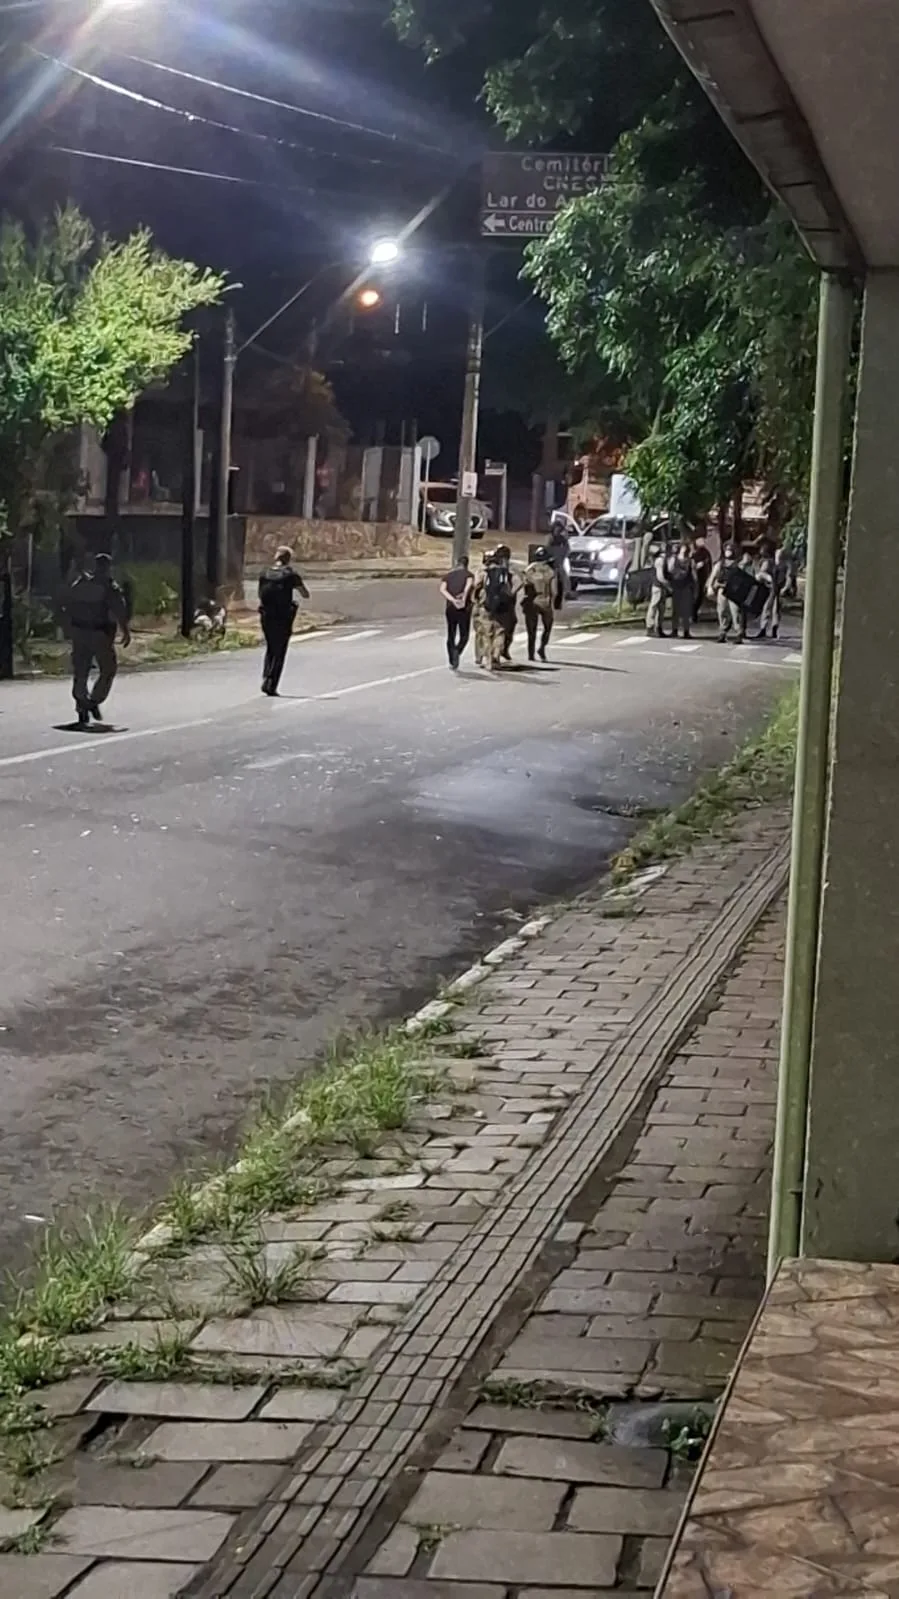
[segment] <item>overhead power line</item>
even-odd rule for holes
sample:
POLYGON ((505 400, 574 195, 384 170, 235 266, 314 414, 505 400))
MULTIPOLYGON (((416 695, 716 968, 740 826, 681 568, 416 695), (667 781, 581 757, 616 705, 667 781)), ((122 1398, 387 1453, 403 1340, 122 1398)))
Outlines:
POLYGON ((406 139, 397 134, 318 111, 212 79, 150 59, 120 51, 123 59, 218 91, 232 94, 259 104, 319 121, 344 130, 388 141, 394 144, 411 143, 415 148, 431 154, 438 154, 448 159, 453 153, 441 147, 406 139))
MULTIPOLYGON (((274 191, 280 194, 301 194, 311 199, 321 199, 321 191, 311 187, 272 182, 202 169, 187 167, 55 144, 44 146, 47 151, 89 160, 216 181, 238 186, 274 191)), ((340 200, 363 199, 367 197, 365 192, 357 190, 352 192, 340 190, 340 200)))
POLYGON ((173 115, 186 122, 206 126, 235 135, 324 159, 380 166, 387 165, 383 158, 322 150, 286 139, 237 126, 163 102, 81 68, 69 61, 51 55, 29 44, 29 53, 40 60, 66 71, 95 86, 153 110, 173 115))

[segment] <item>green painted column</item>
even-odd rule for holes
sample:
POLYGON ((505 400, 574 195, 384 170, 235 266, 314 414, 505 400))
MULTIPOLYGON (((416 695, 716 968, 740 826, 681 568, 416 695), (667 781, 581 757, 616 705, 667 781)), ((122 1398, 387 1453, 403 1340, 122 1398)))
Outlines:
POLYGON ((802 671, 801 675, 782 1028, 769 1247, 769 1279, 782 1259, 797 1255, 799 1244, 810 1063, 827 803, 836 603, 844 507, 843 454, 855 296, 852 283, 827 273, 821 279, 815 413, 810 498, 802 671))
POLYGON ((809 1094, 801 1250, 805 1255, 854 1260, 889 1260, 899 1254, 899 757, 899 270, 870 272, 866 284, 836 716, 834 733, 809 1094))

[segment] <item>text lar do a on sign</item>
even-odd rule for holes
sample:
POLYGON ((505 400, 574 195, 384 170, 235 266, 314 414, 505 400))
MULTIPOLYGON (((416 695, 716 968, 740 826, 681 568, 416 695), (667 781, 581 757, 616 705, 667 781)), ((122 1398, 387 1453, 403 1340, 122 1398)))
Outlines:
POLYGON ((486 237, 501 235, 535 237, 549 232, 557 215, 568 203, 600 188, 606 173, 609 157, 599 154, 560 152, 503 152, 490 153, 484 159, 481 230, 486 237))

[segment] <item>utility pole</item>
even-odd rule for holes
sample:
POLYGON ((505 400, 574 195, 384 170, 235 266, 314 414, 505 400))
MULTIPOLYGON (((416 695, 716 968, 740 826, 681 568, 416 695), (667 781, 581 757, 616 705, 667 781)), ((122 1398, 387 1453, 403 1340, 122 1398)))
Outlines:
POLYGON ((194 584, 194 554, 198 483, 197 443, 199 423, 200 357, 199 343, 195 340, 192 363, 192 395, 188 413, 188 427, 186 432, 182 496, 181 591, 181 633, 186 639, 191 636, 195 607, 194 584))
POLYGON ((470 555, 472 502, 477 496, 477 444, 486 298, 486 257, 482 255, 478 258, 472 301, 467 348, 459 463, 459 477, 453 550, 454 565, 470 555))
POLYGON ((234 379, 237 358, 236 337, 236 320, 234 311, 229 307, 226 312, 224 334, 222 376, 222 395, 218 460, 218 496, 215 534, 217 555, 217 585, 222 588, 227 582, 228 576, 229 529, 234 379))

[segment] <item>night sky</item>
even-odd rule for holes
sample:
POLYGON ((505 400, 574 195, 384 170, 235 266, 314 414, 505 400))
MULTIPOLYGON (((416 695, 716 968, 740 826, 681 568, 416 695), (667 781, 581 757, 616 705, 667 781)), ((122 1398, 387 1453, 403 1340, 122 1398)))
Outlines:
MULTIPOLYGON (((233 297, 243 337, 314 272, 334 262, 321 287, 330 304, 360 268, 373 237, 404 232, 419 217, 397 276, 384 284, 383 340, 395 339, 397 359, 384 368, 385 410, 445 436, 448 466, 455 439, 479 189, 478 158, 498 137, 476 100, 478 82, 463 56, 434 69, 396 39, 387 21, 387 0, 214 0, 194 5, 147 0, 112 9, 59 0, 0 11, 0 24, 6 36, 0 199, 6 208, 33 219, 70 196, 103 228, 118 236, 146 223, 164 248, 218 268, 243 287, 233 297), (64 153, 62 149, 122 158, 123 164, 64 153), (178 175, 162 167, 190 168, 216 177, 178 175), (402 310, 400 343, 393 334, 397 299, 402 310)), ((527 298, 517 279, 520 259, 513 244, 493 253, 488 327, 527 298)), ((523 426, 486 418, 485 453, 514 452, 525 470, 530 449, 523 426)), ((272 349, 295 349, 310 311, 327 312, 309 301, 268 336, 272 349)), ((357 408, 359 376, 335 350, 332 376, 348 411, 357 408)))

